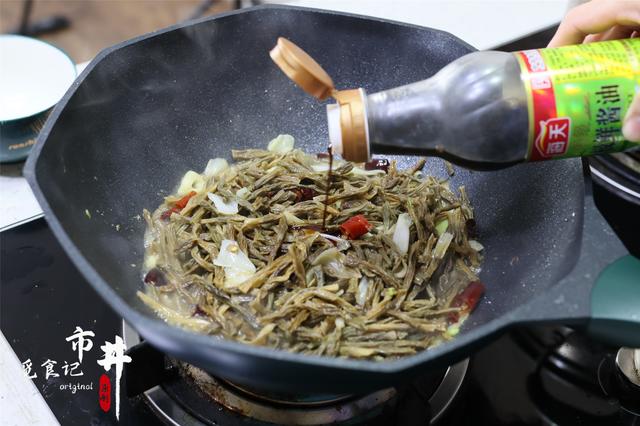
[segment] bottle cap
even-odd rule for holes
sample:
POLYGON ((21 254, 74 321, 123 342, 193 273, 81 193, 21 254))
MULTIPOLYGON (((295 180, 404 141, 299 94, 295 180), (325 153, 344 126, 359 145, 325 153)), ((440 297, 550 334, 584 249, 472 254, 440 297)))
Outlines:
POLYGON ((279 37, 276 45, 270 52, 271 58, 287 76, 306 92, 320 100, 324 100, 330 96, 337 100, 337 105, 329 106, 328 111, 329 131, 331 143, 335 153, 350 161, 363 162, 369 160, 369 149, 365 103, 365 95, 364 89, 336 90, 332 79, 318 63, 299 47, 283 37, 279 37))
POLYGON ((296 45, 283 37, 279 37, 276 46, 269 52, 272 59, 286 75, 306 92, 320 100, 323 100, 330 96, 335 89, 332 79, 320 65, 304 51, 296 45))

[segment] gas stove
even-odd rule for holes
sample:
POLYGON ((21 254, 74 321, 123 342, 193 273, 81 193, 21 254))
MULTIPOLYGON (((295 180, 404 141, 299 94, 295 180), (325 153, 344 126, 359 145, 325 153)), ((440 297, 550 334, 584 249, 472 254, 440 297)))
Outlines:
POLYGON ((0 232, 2 271, 0 317, 1 330, 28 376, 59 423, 65 425, 144 425, 167 424, 176 425, 357 424, 378 425, 577 424, 640 425, 640 383, 638 352, 601 345, 570 329, 557 327, 516 329, 477 352, 471 358, 398 387, 376 390, 364 395, 295 395, 269 393, 236 385, 164 355, 146 343, 105 304, 70 262, 41 217, 0 232), (106 370, 99 362, 105 358, 105 346, 121 336, 131 361, 125 365, 121 381, 117 381, 115 369, 106 370), (119 393, 119 419, 115 412, 116 389, 119 393), (86 337, 84 343, 77 340, 79 329, 86 337), (109 383, 107 402, 105 382, 109 383), (85 354, 79 363, 79 352, 85 354))

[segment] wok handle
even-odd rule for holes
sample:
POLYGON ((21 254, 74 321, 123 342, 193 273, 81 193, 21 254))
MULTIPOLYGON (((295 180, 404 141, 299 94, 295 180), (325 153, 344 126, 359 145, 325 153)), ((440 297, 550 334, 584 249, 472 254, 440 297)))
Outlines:
POLYGON ((619 259, 604 269, 596 281, 591 292, 591 316, 586 327, 587 332, 594 337, 609 343, 634 347, 640 347, 640 260, 629 255, 619 259))

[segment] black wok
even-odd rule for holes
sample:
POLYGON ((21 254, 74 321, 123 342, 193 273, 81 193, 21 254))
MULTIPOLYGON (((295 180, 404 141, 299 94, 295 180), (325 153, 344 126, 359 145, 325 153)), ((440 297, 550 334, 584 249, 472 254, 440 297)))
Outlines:
MULTIPOLYGON (((487 340, 517 324, 546 321, 586 326, 593 333, 614 342, 640 345, 640 287, 630 285, 640 277, 631 272, 638 262, 628 257, 612 267, 610 274, 622 274, 622 280, 596 280, 603 269, 618 258, 628 254, 586 196, 580 160, 523 165, 494 173, 457 170, 451 186, 465 185, 476 211, 478 228, 486 256, 481 277, 488 289, 485 298, 466 323, 458 339, 411 357, 389 362, 372 362, 305 356, 216 339, 169 326, 154 315, 135 295, 142 287, 140 267, 142 263, 144 221, 139 218, 143 208, 154 208, 188 169, 202 170, 210 157, 229 157, 231 148, 263 147, 280 132, 295 135, 298 146, 315 153, 326 148, 327 139, 324 107, 292 84, 273 63, 267 54, 279 35, 293 40, 324 66, 339 87, 364 87, 369 93, 429 77, 450 61, 474 49, 450 34, 435 30, 362 17, 315 10, 275 6, 254 8, 176 26, 131 40, 99 53, 51 114, 24 170, 50 225, 66 251, 97 292, 154 346, 222 377, 250 385, 293 391, 362 391, 397 383, 427 370, 459 360, 487 340)), ((445 175, 441 160, 428 161, 427 173, 445 175)), ((399 158, 401 166, 413 163, 413 158, 399 158)))

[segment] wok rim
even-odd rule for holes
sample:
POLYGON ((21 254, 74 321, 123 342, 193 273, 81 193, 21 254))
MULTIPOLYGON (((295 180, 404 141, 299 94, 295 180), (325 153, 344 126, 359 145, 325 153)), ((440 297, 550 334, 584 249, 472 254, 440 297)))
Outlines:
MULTIPOLYGON (((63 249, 76 267, 94 289, 115 312, 120 315, 146 339, 160 349, 206 369, 207 353, 224 352, 236 355, 246 355, 281 362, 300 364, 337 370, 387 374, 391 375, 407 371, 427 363, 447 365, 463 359, 476 344, 498 336, 516 324, 535 320, 524 314, 522 308, 534 304, 544 293, 479 326, 472 325, 473 313, 464 324, 462 333, 453 339, 413 355, 393 360, 377 361, 300 354, 262 346, 255 346, 196 333, 174 326, 145 314, 133 307, 117 294, 111 285, 103 279, 75 245, 54 213, 39 185, 36 170, 40 155, 52 129, 71 98, 87 76, 105 57, 118 50, 165 33, 238 14, 258 12, 262 10, 288 10, 328 14, 379 22, 417 29, 427 29, 450 38, 474 51, 478 50, 452 34, 442 30, 373 17, 313 8, 269 4, 233 11, 180 23, 133 38, 104 49, 98 53, 77 78, 50 114, 26 162, 23 173, 43 210, 46 220, 63 249)), ((550 287, 556 286, 563 277, 559 277, 550 287)), ((574 264, 564 276, 571 273, 574 264)), ((568 163, 580 160, 567 160, 568 163)))

